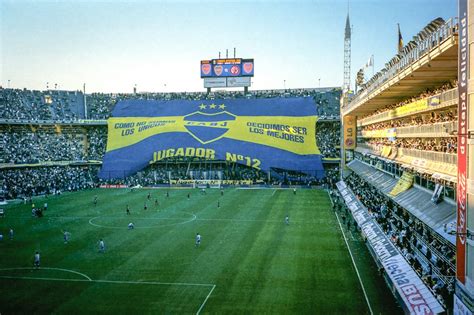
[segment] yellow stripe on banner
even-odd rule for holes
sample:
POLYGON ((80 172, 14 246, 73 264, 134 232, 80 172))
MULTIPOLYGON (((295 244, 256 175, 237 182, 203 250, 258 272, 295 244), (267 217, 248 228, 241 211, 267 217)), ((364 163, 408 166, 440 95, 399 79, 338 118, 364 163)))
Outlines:
POLYGON ((136 117, 114 118, 108 118, 108 133, 107 152, 129 146, 137 143, 151 136, 158 134, 172 132, 186 132, 183 122, 183 116, 172 116, 168 117, 136 117))
POLYGON ((220 139, 225 138, 265 145, 299 154, 321 154, 315 142, 315 124, 317 120, 316 116, 293 117, 287 116, 237 116, 229 114, 235 116, 235 120, 226 120, 219 122, 199 122, 185 121, 185 116, 153 117, 140 117, 112 118, 108 119, 108 135, 107 152, 135 144, 153 135, 172 132, 187 132, 197 140, 204 144, 211 143, 220 139), (221 136, 205 141, 199 138, 199 134, 195 134, 185 127, 195 127, 219 128, 223 131, 221 136))
POLYGON ((292 152, 298 154, 320 154, 319 150, 316 145, 315 136, 315 125, 317 118, 314 116, 299 117, 277 116, 241 116, 236 118, 234 124, 225 135, 226 138, 260 144, 292 152))

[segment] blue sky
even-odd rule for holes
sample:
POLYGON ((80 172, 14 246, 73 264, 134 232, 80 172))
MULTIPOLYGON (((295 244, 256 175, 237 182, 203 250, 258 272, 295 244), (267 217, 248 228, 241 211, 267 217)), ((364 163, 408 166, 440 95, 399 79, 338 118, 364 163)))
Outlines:
MULTIPOLYGON (((44 90, 48 81, 51 89, 56 82, 60 89, 77 90, 86 82, 88 92, 131 92, 136 83, 139 91, 204 91, 199 72, 199 60, 218 57, 219 50, 224 57, 227 48, 231 57, 236 46, 238 57, 255 58, 255 74, 252 89, 282 89, 285 82, 287 88, 318 87, 319 79, 321 86, 341 86, 343 75, 343 41, 347 2, 340 0, 286 1, 51 1, 0 0, 0 82, 3 87, 12 87, 44 90)), ((353 28, 351 82, 356 72, 374 54, 376 71, 396 54, 397 36, 397 22, 400 24, 405 43, 435 17, 451 18, 457 16, 457 0, 350 0, 350 15, 353 28)))

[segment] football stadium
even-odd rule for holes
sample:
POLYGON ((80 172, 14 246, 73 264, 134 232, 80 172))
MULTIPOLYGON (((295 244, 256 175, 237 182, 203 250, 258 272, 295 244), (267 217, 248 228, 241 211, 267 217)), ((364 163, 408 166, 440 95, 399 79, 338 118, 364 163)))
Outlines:
MULTIPOLYGON (((207 9, 193 3, 153 2, 146 16, 148 2, 71 2, 67 0, 55 2, 1 2, 2 63, 0 101, 0 314, 457 314, 474 315, 474 111, 469 103, 474 94, 471 82, 471 46, 474 42, 474 2, 470 0, 403 2, 393 9, 394 21, 406 21, 417 15, 416 23, 392 23, 393 34, 371 38, 362 27, 386 33, 383 20, 364 20, 363 16, 380 13, 390 7, 386 1, 286 3, 223 2, 220 10, 253 9, 262 14, 255 19, 277 24, 279 14, 298 13, 308 33, 293 35, 312 42, 309 28, 322 25, 323 21, 304 22, 309 7, 340 11, 337 23, 331 18, 331 42, 315 51, 299 51, 311 57, 288 56, 279 42, 264 48, 266 27, 252 24, 251 44, 240 57, 236 47, 185 54, 196 43, 190 34, 179 38, 180 26, 192 35, 193 21, 202 18, 194 31, 210 33, 201 39, 211 48, 217 33, 231 37, 245 30, 240 21, 223 26, 221 16, 210 22, 207 9), (154 81, 142 89, 126 73, 157 61, 161 83, 154 81), (151 25, 161 25, 173 44, 170 48, 139 33, 151 25), (310 62, 320 54, 326 57, 315 85, 301 68, 293 78, 293 67, 313 68, 310 62), (155 58, 121 40, 141 40, 157 48, 155 58), (260 51, 278 55, 279 69, 261 59, 260 51), (90 69, 97 59, 90 85, 79 69, 90 69), (161 9, 160 16, 173 16, 159 22, 149 18, 161 9), (114 69, 105 81, 101 76, 109 65, 114 69), (81 25, 77 32, 68 33, 71 24, 81 25), (367 51, 373 51, 367 62, 360 60, 367 51), (375 67, 374 53, 384 57, 375 67), (289 83, 300 78, 302 88, 289 83), (116 40, 123 51, 112 48, 116 40), (405 11, 412 4, 414 16, 405 11), (72 47, 68 42, 86 43, 72 47), (42 29, 33 28, 48 21, 42 29)), ((268 30, 269 40, 282 35, 268 30)))

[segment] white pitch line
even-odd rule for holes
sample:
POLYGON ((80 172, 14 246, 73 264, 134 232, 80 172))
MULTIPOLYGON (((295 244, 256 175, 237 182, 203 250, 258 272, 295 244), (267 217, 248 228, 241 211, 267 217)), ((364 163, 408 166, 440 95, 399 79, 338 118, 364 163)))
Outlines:
MULTIPOLYGON (((59 268, 47 267, 42 267, 38 269, 49 270, 56 270, 68 272, 72 273, 77 274, 85 278, 89 281, 92 281, 92 279, 88 276, 87 275, 80 272, 68 269, 59 268)), ((18 267, 14 268, 1 268, 0 271, 4 271, 21 270, 37 270, 37 268, 29 267, 18 267)))
POLYGON ((196 315, 199 315, 204 306, 212 293, 216 286, 217 285, 213 285, 213 286, 203 302, 197 312, 196 315))
MULTIPOLYGON (((186 221, 180 222, 161 225, 143 226, 136 226, 133 228, 157 228, 171 226, 184 224, 189 223, 196 220, 197 216, 194 214, 192 214, 192 218, 186 221)), ((109 226, 97 224, 92 222, 94 220, 100 218, 122 218, 120 217, 95 216, 97 217, 94 217, 89 220, 89 224, 93 226, 102 228, 123 229, 128 229, 127 225, 123 227, 113 226, 109 226)), ((159 220, 177 220, 181 218, 139 218, 137 219, 146 220, 152 219, 159 220)))
POLYGON ((353 241, 356 241, 356 239, 353 234, 352 231, 349 230, 349 232, 353 241))
MULTIPOLYGON (((174 225, 189 223, 193 221, 218 221, 241 222, 260 222, 277 223, 281 223, 283 220, 253 219, 245 219, 223 218, 199 218, 193 214, 196 218, 193 217, 191 220, 187 221, 169 224, 163 225, 158 225, 143 227, 139 227, 135 226, 135 228, 155 228, 174 225)), ((72 216, 65 217, 58 216, 56 217, 48 217, 51 219, 71 218, 84 219, 88 219, 93 221, 99 218, 123 218, 116 216, 107 216, 85 217, 70 217, 72 216)), ((302 220, 298 221, 292 220, 293 223, 322 224, 320 223, 330 223, 330 221, 324 220, 312 221, 302 220)), ((89 224, 93 225, 91 226, 119 229, 128 229, 128 226, 123 227, 113 226, 102 226, 93 222, 89 224)), ((181 218, 156 218, 150 217, 152 218, 136 218, 142 220, 177 220, 181 218)), ((18 217, 18 219, 24 219, 24 217, 18 217)), ((126 217, 129 218, 134 218, 132 217, 126 217)))
MULTIPOLYGON (((184 286, 188 286, 215 287, 214 284, 188 283, 178 283, 166 282, 144 281, 131 281, 109 280, 97 280, 75 279, 60 278, 40 277, 26 277, 8 276, 0 275, 0 278, 10 279, 27 280, 32 280, 53 281, 78 282, 99 283, 122 284, 132 284, 155 285, 169 285, 184 286)), ((41 268, 38 270, 45 269, 46 268, 41 268)))
MULTIPOLYGON (((199 218, 195 220, 198 221, 227 221, 234 222, 232 221, 239 222, 267 222, 271 223, 276 222, 282 222, 282 220, 273 220, 255 219, 238 219, 220 218, 211 219, 213 218, 206 219, 204 218, 199 218)), ((298 222, 296 221, 291 221, 294 222, 298 222)))
POLYGON ((274 189, 272 195, 270 196, 273 196, 276 192, 278 190, 274 189))
POLYGON ((145 281, 129 281, 109 280, 91 280, 94 282, 104 283, 123 284, 137 284, 158 285, 166 285, 187 286, 201 286, 208 287, 212 286, 215 287, 215 285, 213 284, 190 283, 181 283, 177 282, 175 283, 169 282, 165 282, 145 281))
POLYGON ((367 294, 357 267, 353 256, 346 237, 342 228, 342 226, 338 216, 337 212, 335 212, 338 223, 342 234, 349 252, 352 262, 356 271, 357 276, 363 291, 365 298, 366 301, 369 308, 370 314, 373 315, 373 311, 370 304, 367 294))
POLYGON ((41 277, 26 277, 10 276, 6 276, 0 275, 0 278, 3 279, 25 280, 34 280, 53 281, 58 281, 81 282, 86 282, 90 283, 91 282, 95 282, 94 280, 78 279, 57 278, 41 277))

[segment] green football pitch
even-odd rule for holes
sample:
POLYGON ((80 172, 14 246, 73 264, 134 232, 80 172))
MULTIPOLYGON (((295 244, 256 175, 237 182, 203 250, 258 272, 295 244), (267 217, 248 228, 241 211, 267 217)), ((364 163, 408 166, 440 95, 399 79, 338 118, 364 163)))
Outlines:
POLYGON ((5 206, 6 217, 0 219, 0 231, 5 237, 0 243, 0 314, 35 313, 89 314, 93 313, 128 314, 152 313, 157 314, 235 313, 284 314, 396 314, 401 312, 380 276, 358 233, 341 229, 327 193, 323 190, 300 190, 294 195, 292 190, 264 189, 225 189, 222 197, 218 189, 208 189, 206 195, 196 189, 97 189, 33 199, 33 203, 41 206, 47 201, 48 207, 42 218, 31 217, 31 204, 19 203, 5 206), (33 256, 37 250, 41 255, 41 268, 33 269, 33 256), (99 252, 99 238, 105 241, 105 252, 99 252), (201 234, 202 240, 198 248, 195 243, 196 232, 201 234), (69 243, 64 243, 63 230, 70 233, 69 243), (8 231, 14 228, 14 238, 10 241, 8 231), (130 222, 135 223, 133 231, 126 228, 130 222), (99 198, 96 207, 93 202, 95 194, 99 198), (128 204, 131 211, 130 216, 125 213, 128 204), (285 224, 287 213, 290 223, 285 224), (146 199, 151 192, 151 200, 146 199))

